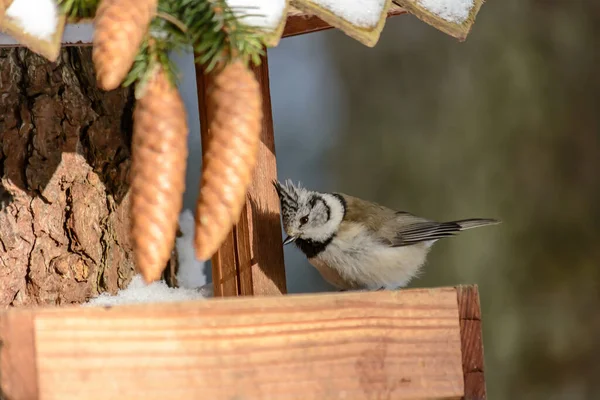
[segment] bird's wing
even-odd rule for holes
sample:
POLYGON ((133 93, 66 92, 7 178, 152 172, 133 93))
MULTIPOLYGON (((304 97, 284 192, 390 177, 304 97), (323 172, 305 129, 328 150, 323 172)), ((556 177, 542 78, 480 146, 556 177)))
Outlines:
POLYGON ((455 222, 440 223, 416 216, 407 212, 393 210, 375 203, 342 194, 346 202, 346 215, 343 221, 360 223, 370 230, 386 244, 392 247, 405 246, 427 241, 435 240, 453 235, 461 230, 461 226, 455 222))
POLYGON ((421 218, 406 213, 402 213, 395 219, 389 221, 389 230, 396 233, 392 241, 392 246, 397 247, 406 246, 453 236, 461 230, 461 226, 455 222, 444 222, 442 223, 421 218))

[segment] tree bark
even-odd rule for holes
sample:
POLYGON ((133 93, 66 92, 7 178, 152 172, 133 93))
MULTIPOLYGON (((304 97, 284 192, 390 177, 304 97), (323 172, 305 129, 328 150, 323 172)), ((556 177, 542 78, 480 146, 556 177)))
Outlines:
POLYGON ((64 47, 57 63, 51 63, 24 48, 0 49, 0 174, 3 187, 12 197, 0 214, 0 305, 58 304, 80 303, 104 291, 113 293, 127 285, 134 272, 134 267, 128 229, 129 225, 128 177, 130 166, 130 142, 132 126, 133 90, 120 88, 109 92, 100 91, 96 85, 90 47, 64 47))

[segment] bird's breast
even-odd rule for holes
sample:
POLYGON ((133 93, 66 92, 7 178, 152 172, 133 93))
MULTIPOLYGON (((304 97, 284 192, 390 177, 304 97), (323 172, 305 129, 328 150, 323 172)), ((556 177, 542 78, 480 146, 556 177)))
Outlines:
POLYGON ((316 257, 308 260, 319 272, 324 280, 335 287, 339 289, 343 289, 347 290, 357 287, 356 283, 343 276, 341 274, 339 269, 329 265, 325 260, 321 259, 321 257, 316 257))
POLYGON ((428 246, 420 245, 397 247, 391 247, 382 243, 373 233, 359 224, 353 224, 338 232, 326 249, 310 260, 311 264, 316 267, 326 280, 337 287, 346 288, 354 288, 377 289, 382 287, 393 288, 404 286, 415 276, 425 260, 428 246))

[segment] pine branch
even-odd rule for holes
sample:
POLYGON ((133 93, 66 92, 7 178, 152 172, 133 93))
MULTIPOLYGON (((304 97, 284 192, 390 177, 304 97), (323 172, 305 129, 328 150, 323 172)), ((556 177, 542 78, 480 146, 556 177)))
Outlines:
POLYGON ((81 19, 94 18, 96 10, 99 4, 99 0, 57 0, 57 3, 61 9, 62 13, 66 15, 69 19, 76 20, 81 19))
POLYGON ((202 64, 207 72, 211 71, 217 64, 225 64, 237 59, 241 59, 245 62, 251 61, 256 64, 260 64, 260 56, 264 53, 262 35, 255 29, 243 23, 242 18, 236 16, 237 9, 233 9, 228 6, 225 0, 210 0, 206 1, 182 0, 186 5, 180 18, 189 28, 191 38, 195 52, 200 55, 196 58, 196 62, 202 64))
POLYGON ((178 70, 176 65, 169 57, 169 52, 180 50, 189 44, 185 41, 186 33, 181 31, 181 27, 179 27, 179 31, 167 29, 164 24, 180 25, 171 19, 167 20, 157 17, 152 20, 149 28, 149 32, 141 46, 132 67, 123 83, 124 88, 136 82, 143 82, 154 70, 156 64, 160 64, 166 73, 167 77, 172 84, 176 86, 178 70))
MULTIPOLYGON (((203 65, 207 73, 219 65, 225 65, 237 59, 247 62, 260 63, 260 56, 264 54, 264 44, 261 32, 243 23, 244 17, 250 16, 228 6, 225 0, 159 0, 157 14, 151 22, 147 36, 141 46, 131 69, 123 84, 129 86, 135 82, 142 83, 154 69, 157 63, 161 65, 172 83, 176 84, 177 68, 168 56, 170 52, 192 47, 197 55, 195 62, 203 65)), ((92 18, 95 14, 99 0, 58 0, 63 13, 73 19, 92 18)))

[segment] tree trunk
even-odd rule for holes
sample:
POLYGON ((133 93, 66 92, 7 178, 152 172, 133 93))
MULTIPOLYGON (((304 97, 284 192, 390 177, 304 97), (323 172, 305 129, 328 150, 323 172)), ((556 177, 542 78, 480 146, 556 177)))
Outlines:
POLYGON ((81 303, 105 290, 112 293, 127 285, 134 272, 132 253, 128 232, 129 222, 128 178, 130 166, 130 144, 134 96, 132 89, 119 89, 105 93, 96 87, 90 47, 63 48, 59 60, 52 64, 24 48, 0 48, 0 144, 0 174, 4 188, 12 197, 0 214, 0 305, 17 305, 81 303))

